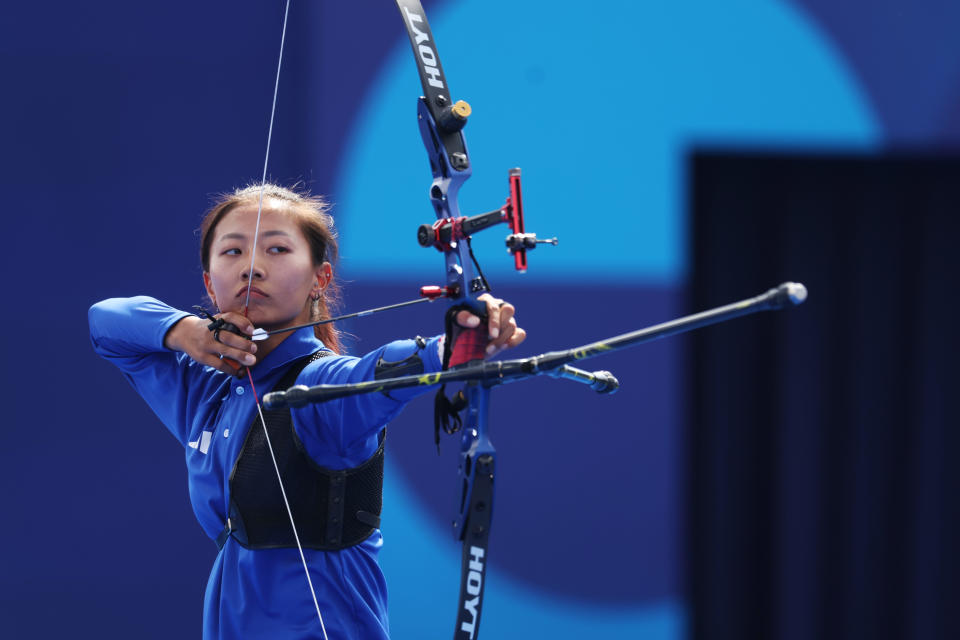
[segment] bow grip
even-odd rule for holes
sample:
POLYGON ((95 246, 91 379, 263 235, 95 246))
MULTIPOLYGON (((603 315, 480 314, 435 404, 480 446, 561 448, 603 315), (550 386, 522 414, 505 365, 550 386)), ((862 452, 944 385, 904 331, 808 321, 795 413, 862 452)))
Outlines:
POLYGON ((489 339, 488 318, 485 311, 479 312, 474 308, 466 304, 453 305, 448 309, 446 317, 446 340, 444 350, 444 369, 451 369, 478 360, 483 360, 486 355, 486 349, 489 339), (456 316, 459 312, 464 310, 468 311, 479 317, 481 321, 477 327, 469 328, 460 326, 456 321, 456 316))

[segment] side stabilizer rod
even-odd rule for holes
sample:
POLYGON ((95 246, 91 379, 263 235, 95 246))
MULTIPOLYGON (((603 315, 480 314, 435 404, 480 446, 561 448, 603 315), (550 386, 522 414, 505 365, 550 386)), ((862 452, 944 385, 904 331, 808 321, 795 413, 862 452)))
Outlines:
POLYGON ((620 384, 617 378, 610 372, 605 370, 590 372, 567 365, 563 365, 555 369, 545 372, 545 374, 558 379, 564 379, 573 381, 588 385, 592 389, 602 394, 611 394, 616 392, 619 388, 620 384))

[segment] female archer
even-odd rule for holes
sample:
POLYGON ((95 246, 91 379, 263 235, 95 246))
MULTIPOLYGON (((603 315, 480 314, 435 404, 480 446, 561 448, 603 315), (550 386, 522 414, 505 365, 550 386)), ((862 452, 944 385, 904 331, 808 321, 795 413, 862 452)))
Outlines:
MULTIPOLYGON (((333 268, 337 252, 333 222, 324 199, 273 185, 257 185, 224 196, 207 212, 201 227, 201 258, 205 288, 218 313, 213 322, 147 297, 105 300, 89 309, 91 336, 95 351, 115 364, 185 449, 191 503, 202 528, 220 547, 206 587, 203 621, 204 639, 355 638, 365 640, 388 637, 386 585, 377 560, 382 541, 379 525, 382 485, 384 426, 424 387, 350 397, 290 410, 264 411, 261 425, 255 395, 300 384, 342 384, 442 369, 443 337, 395 341, 360 358, 343 355, 337 332, 332 323, 273 334, 261 341, 250 340, 256 327, 271 332, 328 318, 337 290, 333 268)), ((516 325, 513 306, 484 295, 489 327, 488 355, 521 343, 526 333, 516 325)), ((460 327, 476 328, 482 321, 463 310, 455 318, 460 327)))

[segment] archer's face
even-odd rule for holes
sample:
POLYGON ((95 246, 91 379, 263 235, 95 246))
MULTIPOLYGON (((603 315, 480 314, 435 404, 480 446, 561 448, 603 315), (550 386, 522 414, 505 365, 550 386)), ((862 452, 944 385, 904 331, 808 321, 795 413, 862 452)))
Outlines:
POLYGON ((311 296, 329 283, 330 269, 329 264, 314 266, 309 245, 289 211, 289 203, 268 198, 264 200, 252 276, 250 272, 258 207, 256 202, 240 205, 225 216, 214 230, 210 253, 210 271, 203 276, 208 293, 221 311, 236 311, 243 314, 248 285, 251 281, 248 316, 255 326, 271 329, 309 321, 311 296))

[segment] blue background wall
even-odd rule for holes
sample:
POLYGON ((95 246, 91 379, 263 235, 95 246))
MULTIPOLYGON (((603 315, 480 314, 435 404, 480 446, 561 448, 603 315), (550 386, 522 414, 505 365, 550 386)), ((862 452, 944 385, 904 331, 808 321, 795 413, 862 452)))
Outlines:
MULTIPOLYGON (((179 448, 109 365, 94 358, 87 341, 85 308, 102 297, 148 293, 184 309, 202 300, 194 230, 211 194, 257 178, 261 169, 283 4, 219 2, 143 6, 126 3, 22 5, 6 10, 0 50, 4 98, 0 106, 8 247, 1 255, 7 285, 3 382, 9 398, 0 476, 5 498, 0 594, 0 631, 11 637, 187 637, 197 634, 203 586, 215 549, 192 521, 179 448)), ((529 230, 560 237, 561 245, 532 253, 530 274, 516 276, 493 231, 478 239, 476 249, 498 293, 516 302, 531 337, 517 356, 584 342, 682 314, 688 255, 686 158, 691 149, 716 146, 794 150, 944 149, 960 143, 960 7, 931 1, 904 3, 763 1, 645 3, 481 2, 425 2, 454 95, 471 101, 475 114, 466 132, 475 170, 461 200, 465 212, 489 210, 503 202, 508 167, 523 166, 529 230)), ((619 375, 624 390, 609 399, 544 380, 496 392, 494 436, 501 458, 484 631, 488 637, 523 638, 536 628, 552 637, 683 637, 685 625, 683 538, 683 501, 684 341, 673 340, 596 362, 619 375)), ((293 3, 270 174, 332 196, 341 232, 347 310, 404 299, 437 277, 437 256, 412 244, 412 229, 432 215, 423 199, 430 177, 413 118, 419 86, 398 14, 391 3, 293 3)), ((396 638, 445 636, 452 625, 459 556, 448 532, 454 489, 453 439, 438 459, 432 447, 430 402, 414 403, 391 431, 382 559, 391 587, 391 623, 396 638)), ((356 354, 392 338, 440 331, 439 321, 428 308, 346 325, 356 354)))

